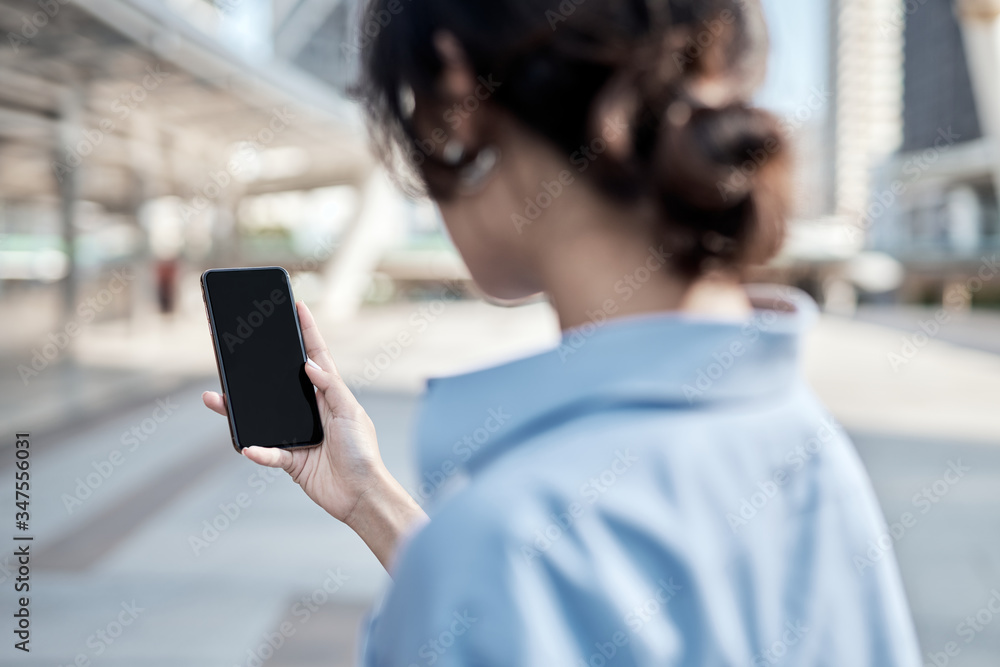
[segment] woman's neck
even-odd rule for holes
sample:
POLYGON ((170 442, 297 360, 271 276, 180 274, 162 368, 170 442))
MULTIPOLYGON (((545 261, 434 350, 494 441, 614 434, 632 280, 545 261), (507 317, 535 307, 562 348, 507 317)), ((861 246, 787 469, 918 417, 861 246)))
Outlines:
POLYGON ((686 281, 670 271, 670 257, 661 244, 644 242, 642 235, 631 233, 603 233, 592 229, 563 237, 560 242, 546 245, 548 257, 540 264, 546 268, 543 280, 563 331, 591 322, 656 312, 675 312, 721 319, 744 319, 753 311, 748 297, 736 278, 721 276, 708 276, 686 281))

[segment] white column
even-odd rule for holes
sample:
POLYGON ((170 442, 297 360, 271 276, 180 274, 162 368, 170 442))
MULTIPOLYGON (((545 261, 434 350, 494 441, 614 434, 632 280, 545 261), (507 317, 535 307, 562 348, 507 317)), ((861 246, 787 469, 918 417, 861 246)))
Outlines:
POLYGON ((326 274, 325 298, 323 303, 324 315, 333 319, 348 319, 357 312, 369 287, 371 274, 376 269, 386 250, 399 244, 405 235, 408 213, 403 196, 391 182, 383 170, 375 169, 362 186, 359 212, 353 223, 345 233, 326 274))

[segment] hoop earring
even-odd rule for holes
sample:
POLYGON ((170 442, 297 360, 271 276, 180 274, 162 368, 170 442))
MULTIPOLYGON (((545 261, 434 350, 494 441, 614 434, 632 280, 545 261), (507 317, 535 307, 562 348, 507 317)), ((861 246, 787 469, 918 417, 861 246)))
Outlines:
POLYGON ((479 151, 471 162, 460 170, 459 177, 462 186, 468 189, 477 189, 484 185, 486 181, 498 164, 501 156, 499 149, 493 146, 487 146, 479 151))

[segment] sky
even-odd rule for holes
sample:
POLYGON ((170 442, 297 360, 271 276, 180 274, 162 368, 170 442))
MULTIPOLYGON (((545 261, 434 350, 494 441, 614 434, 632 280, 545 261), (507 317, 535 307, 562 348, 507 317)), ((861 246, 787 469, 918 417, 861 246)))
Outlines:
POLYGON ((757 103, 781 113, 791 113, 808 98, 813 87, 822 87, 827 81, 829 30, 827 12, 828 0, 762 0, 770 31, 771 49, 768 75, 764 85, 758 94, 757 103))

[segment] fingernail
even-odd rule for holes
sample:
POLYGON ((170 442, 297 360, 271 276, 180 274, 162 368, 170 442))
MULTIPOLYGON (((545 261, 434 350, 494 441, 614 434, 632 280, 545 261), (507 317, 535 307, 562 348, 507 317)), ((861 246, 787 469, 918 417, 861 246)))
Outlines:
POLYGON ((310 358, 307 357, 307 364, 311 365, 313 367, 318 370, 324 370, 310 358))

